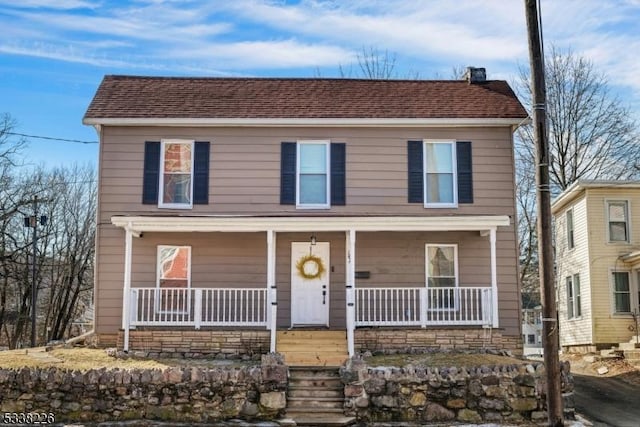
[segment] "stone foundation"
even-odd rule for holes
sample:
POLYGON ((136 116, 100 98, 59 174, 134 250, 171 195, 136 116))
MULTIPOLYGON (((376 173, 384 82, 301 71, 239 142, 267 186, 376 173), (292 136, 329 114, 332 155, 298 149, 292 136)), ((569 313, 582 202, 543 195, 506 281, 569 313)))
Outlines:
MULTIPOLYGON (((522 344, 520 336, 507 336, 496 330, 473 328, 428 328, 424 329, 402 328, 356 328, 355 333, 355 352, 361 352, 423 350, 441 349, 446 350, 468 350, 489 349, 510 351, 515 355, 522 355, 522 344)), ((130 351, 139 351, 152 354, 164 353, 165 356, 224 355, 228 357, 241 356, 254 356, 269 352, 270 332, 266 330, 182 330, 140 329, 130 331, 129 346, 130 351)), ((120 331, 117 335, 98 335, 99 345, 103 347, 112 346, 122 349, 124 342, 124 332, 120 331)))
POLYGON ((445 350, 467 350, 484 349, 507 350, 516 355, 522 355, 522 342, 520 336, 505 336, 498 330, 472 328, 466 329, 447 329, 443 328, 435 329, 429 327, 425 329, 406 329, 396 328, 392 329, 382 328, 358 328, 355 332, 355 352, 371 352, 395 350, 405 352, 412 349, 419 350, 435 349, 439 348, 445 350))
MULTIPOLYGON (((362 423, 399 421, 424 422, 505 423, 541 422, 546 420, 546 383, 544 366, 540 364, 531 364, 499 366, 432 368, 421 366, 408 366, 404 368, 370 368, 361 359, 350 359, 345 367, 341 368, 341 378, 345 386, 345 415, 356 416, 362 423)), ((573 381, 567 362, 560 365, 565 418, 573 419, 575 415, 573 393, 573 381)))
MULTIPOLYGON (((199 355, 207 356, 216 355, 223 355, 230 358, 237 356, 252 356, 268 353, 270 344, 270 332, 266 330, 191 330, 131 330, 129 336, 129 351, 137 351, 166 356, 182 356, 193 357, 199 355)), ((120 330, 117 340, 117 348, 122 350, 124 343, 124 332, 120 330)))

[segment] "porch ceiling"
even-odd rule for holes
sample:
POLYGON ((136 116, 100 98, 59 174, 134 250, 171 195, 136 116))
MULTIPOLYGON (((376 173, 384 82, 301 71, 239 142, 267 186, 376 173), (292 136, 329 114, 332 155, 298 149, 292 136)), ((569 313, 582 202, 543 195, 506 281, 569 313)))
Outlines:
POLYGON ((622 259, 624 262, 629 264, 633 267, 639 266, 640 268, 640 251, 634 251, 622 257, 622 259))
POLYGON ((483 231, 510 225, 510 217, 502 216, 387 216, 364 217, 360 216, 344 217, 323 216, 291 217, 237 216, 177 216, 169 217, 147 216, 112 216, 111 221, 114 225, 137 233, 144 232, 260 232, 272 230, 276 232, 343 231, 483 231))

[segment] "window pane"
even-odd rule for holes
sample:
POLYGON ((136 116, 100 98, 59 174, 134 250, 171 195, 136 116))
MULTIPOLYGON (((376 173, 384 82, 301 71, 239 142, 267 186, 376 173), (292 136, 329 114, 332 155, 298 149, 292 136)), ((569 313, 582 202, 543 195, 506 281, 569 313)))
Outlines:
POLYGON ((617 293, 614 295, 615 299, 615 308, 616 312, 630 312, 630 298, 628 293, 617 293))
POLYGON ((567 241, 569 249, 572 249, 574 246, 574 239, 573 218, 573 212, 574 211, 570 210, 566 213, 567 235, 567 241))
POLYGON ((300 174, 300 195, 299 200, 301 204, 327 204, 327 179, 326 175, 314 174, 316 175, 305 174, 307 175, 300 174))
POLYGON ((429 265, 428 267, 429 277, 438 277, 442 276, 455 277, 455 268, 454 247, 444 247, 428 246, 428 255, 429 265))
POLYGON ((425 143, 426 167, 428 173, 453 173, 452 144, 446 143, 425 143))
POLYGON ((627 241, 626 223, 622 222, 609 222, 610 238, 611 241, 627 241))
POLYGON ((609 221, 615 221, 626 222, 626 203, 609 203, 609 221))
POLYGON ((616 292, 629 292, 629 276, 627 272, 614 272, 614 283, 616 292))
POLYGON ((440 277, 430 277, 428 281, 428 286, 431 287, 455 287, 455 278, 451 277, 452 278, 440 277))
POLYGON ((170 144, 164 144, 164 173, 172 172, 191 173, 191 144, 170 144))
POLYGON ((426 178, 427 186, 427 203, 454 203, 453 182, 453 174, 438 174, 428 173, 426 178))
POLYGON ((160 287, 188 287, 188 275, 190 251, 189 247, 162 247, 159 254, 160 272, 160 287))
POLYGON ((327 147, 325 144, 299 144, 300 154, 300 173, 305 174, 309 173, 314 174, 325 174, 327 161, 326 153, 327 147))
POLYGON ((191 200, 191 174, 164 174, 163 178, 164 182, 163 195, 163 203, 189 204, 191 200))

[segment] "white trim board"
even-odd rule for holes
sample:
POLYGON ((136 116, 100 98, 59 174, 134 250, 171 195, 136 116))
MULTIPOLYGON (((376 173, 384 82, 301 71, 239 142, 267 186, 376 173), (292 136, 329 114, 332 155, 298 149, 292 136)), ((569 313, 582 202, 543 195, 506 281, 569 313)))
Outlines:
POLYGON ((452 217, 440 216, 407 217, 391 216, 369 217, 337 217, 325 216, 303 217, 264 217, 242 216, 179 216, 169 217, 147 216, 115 216, 111 217, 112 224, 118 227, 127 228, 140 233, 145 232, 263 232, 271 229, 276 232, 337 231, 477 231, 489 230, 509 226, 511 222, 510 216, 498 215, 496 216, 456 216, 452 217))

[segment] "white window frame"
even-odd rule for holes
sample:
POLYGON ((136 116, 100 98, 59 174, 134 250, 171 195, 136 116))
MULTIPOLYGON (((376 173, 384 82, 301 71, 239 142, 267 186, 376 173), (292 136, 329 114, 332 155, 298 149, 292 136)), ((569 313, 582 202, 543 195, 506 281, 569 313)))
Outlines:
POLYGON ((195 150, 195 140, 177 139, 163 139, 161 142, 161 149, 159 173, 160 174, 159 181, 159 191, 158 206, 159 208, 182 209, 193 209, 194 170, 195 150), (165 173, 164 169, 165 157, 165 148, 167 144, 187 144, 191 146, 191 161, 190 196, 190 203, 164 203, 164 177, 165 173))
POLYGON ((296 159, 296 209, 329 209, 331 206, 331 175, 330 162, 331 156, 330 154, 331 144, 330 140, 297 140, 296 159), (306 144, 313 145, 326 145, 326 199, 327 203, 323 204, 304 204, 300 202, 300 177, 301 155, 301 146, 306 144))
POLYGON ((423 192, 424 208, 454 208, 458 207, 457 169, 457 163, 456 140, 433 140, 425 139, 423 143, 423 192), (427 145, 431 144, 446 144, 451 145, 452 163, 452 187, 453 201, 452 203, 428 202, 427 180, 427 176, 429 172, 427 168, 427 145))
POLYGON ((181 314, 186 314, 190 312, 191 302, 191 277, 192 255, 192 247, 188 245, 157 245, 156 266, 156 302, 155 300, 156 313, 181 314), (160 284, 162 272, 161 257, 161 251, 165 248, 188 248, 187 278, 187 283, 186 292, 187 298, 185 310, 164 310, 161 308, 160 293, 161 295, 160 289, 172 289, 170 288, 161 288, 160 284))
POLYGON ((567 304, 567 319, 570 320, 580 319, 582 316, 582 309, 581 302, 582 304, 581 288, 580 277, 579 272, 575 274, 566 276, 565 281, 567 304), (569 286, 571 290, 571 299, 569 296, 569 286), (569 315, 571 312, 571 316, 569 315))
POLYGON ((631 240, 631 202, 627 199, 605 199, 605 221, 607 241, 608 244, 629 244, 631 240), (626 208, 625 214, 626 232, 626 240, 611 240, 610 229, 609 206, 617 203, 624 203, 626 208))
POLYGON ((632 314, 633 302, 633 292, 632 275, 630 270, 622 269, 611 268, 609 271, 610 293, 611 303, 611 311, 613 315, 621 315, 623 316, 632 314), (628 277, 629 289, 629 312, 621 311, 616 311, 616 304, 615 297, 616 293, 615 286, 614 273, 626 273, 628 277))
MULTIPOLYGON (((458 244, 446 243, 439 244, 437 243, 425 243, 425 287, 428 289, 438 289, 438 287, 429 287, 429 247, 453 247, 454 251, 454 262, 455 282, 454 288, 459 288, 459 274, 458 251, 458 244)), ((435 307, 429 307, 428 311, 456 311, 459 307, 459 293, 454 289, 454 302, 452 307, 438 307, 437 303, 435 307)))
POLYGON ((576 245, 575 240, 575 222, 574 209, 573 208, 566 210, 565 219, 565 226, 567 246, 568 250, 574 249, 576 245))

